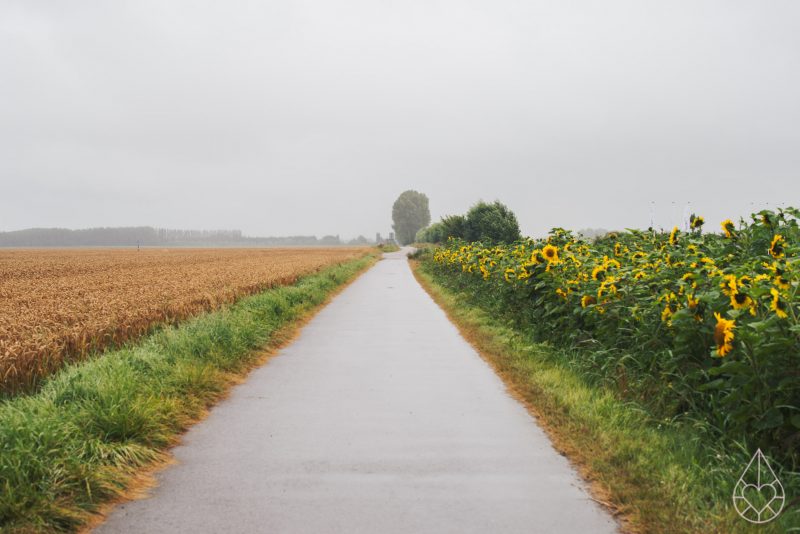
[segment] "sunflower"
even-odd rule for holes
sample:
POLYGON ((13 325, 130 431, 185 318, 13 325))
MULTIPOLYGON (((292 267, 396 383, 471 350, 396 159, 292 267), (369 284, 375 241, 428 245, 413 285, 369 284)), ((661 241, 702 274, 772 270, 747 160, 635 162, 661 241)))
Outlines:
POLYGON ((775 278, 774 280, 774 284, 780 288, 786 290, 790 289, 790 283, 788 279, 783 276, 783 274, 778 274, 775 278))
POLYGON ((604 265, 597 265, 592 271, 591 278, 596 281, 601 281, 605 278, 606 270, 604 265))
POLYGON ((776 234, 773 238, 769 249, 769 253, 772 257, 777 258, 781 258, 784 254, 784 239, 782 235, 776 234))
POLYGON ((772 296, 772 300, 770 305, 770 309, 774 311, 776 315, 780 318, 788 318, 787 310, 787 306, 785 302, 780 298, 780 294, 778 290, 772 288, 770 292, 772 296))
POLYGON ((669 238, 669 245, 673 245, 677 244, 678 240, 678 235, 679 231, 677 226, 675 226, 671 232, 669 238))
POLYGON ((735 329, 735 320, 724 319, 720 314, 715 312, 714 315, 717 321, 715 328, 713 337, 717 347, 717 352, 720 357, 724 357, 733 350, 733 341, 735 337, 733 330, 735 329))
POLYGON ((559 261, 558 252, 558 248, 552 245, 548 244, 542 250, 542 254, 548 263, 556 263, 559 261))
POLYGON ((661 314, 661 320, 670 325, 672 317, 674 315, 676 306, 673 304, 669 303, 665 305, 665 306, 661 314))
POLYGON ((701 229, 705 222, 703 217, 702 216, 698 216, 692 215, 690 219, 690 226, 692 230, 697 230, 701 229))
POLYGON ((732 274, 728 274, 723 276, 723 281, 720 285, 721 288, 726 295, 731 297, 738 293, 738 286, 736 276, 732 274))
POLYGON ((725 234, 725 237, 730 238, 734 237, 735 232, 735 228, 734 223, 729 219, 727 219, 720 224, 725 234))
POLYGON ((703 322, 705 306, 694 294, 689 294, 691 295, 687 295, 687 308, 693 313, 693 317, 696 322, 701 323, 703 322))
POLYGON ((682 276, 682 280, 686 282, 694 289, 697 287, 696 275, 692 272, 688 272, 682 276))
POLYGON ((561 297, 561 298, 566 299, 569 292, 570 291, 565 291, 561 288, 557 288, 555 292, 557 292, 555 293, 561 297))
POLYGON ((510 277, 516 275, 516 271, 513 267, 509 267, 505 269, 504 277, 506 282, 511 282, 510 277))
POLYGON ((612 276, 601 283, 596 295, 600 298, 604 295, 613 295, 617 293, 617 288, 615 284, 616 281, 612 276))
POLYGON ((753 300, 745 293, 738 292, 730 296, 730 302, 732 307, 737 310, 742 309, 749 309, 751 314, 751 315, 755 315, 755 304, 753 300))
POLYGON ((581 304, 582 308, 585 308, 590 305, 595 304, 596 300, 593 296, 585 295, 581 298, 581 304))

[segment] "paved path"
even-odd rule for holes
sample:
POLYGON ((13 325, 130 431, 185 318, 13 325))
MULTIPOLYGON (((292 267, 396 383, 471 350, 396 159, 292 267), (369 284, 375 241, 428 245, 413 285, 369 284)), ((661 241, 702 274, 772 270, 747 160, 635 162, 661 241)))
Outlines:
POLYGON ((174 451, 178 463, 162 472, 151 497, 118 506, 96 533, 424 533, 613 533, 617 527, 609 515, 589 498, 581 481, 565 459, 556 452, 526 410, 506 393, 503 383, 464 340, 443 313, 416 282, 402 253, 390 254, 338 296, 305 327, 298 339, 248 378, 202 422, 193 427, 174 451))

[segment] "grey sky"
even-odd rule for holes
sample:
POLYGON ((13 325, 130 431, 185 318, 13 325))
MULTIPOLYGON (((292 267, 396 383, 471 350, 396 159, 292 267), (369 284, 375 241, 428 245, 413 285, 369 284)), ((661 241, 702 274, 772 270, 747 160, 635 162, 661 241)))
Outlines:
POLYGON ((656 224, 672 226, 688 200, 716 230, 721 219, 746 213, 753 206, 800 204, 800 1, 544 1, 522 0, 282 1, 225 2, 0 0, 0 230, 39 226, 83 227, 145 224, 179 228, 239 228, 251 235, 340 233, 343 237, 389 231, 391 203, 403 189, 419 189, 430 196, 432 217, 465 211, 476 199, 501 200, 515 210, 525 233, 539 235, 552 226, 617 228, 648 225, 651 200, 656 200, 656 224))

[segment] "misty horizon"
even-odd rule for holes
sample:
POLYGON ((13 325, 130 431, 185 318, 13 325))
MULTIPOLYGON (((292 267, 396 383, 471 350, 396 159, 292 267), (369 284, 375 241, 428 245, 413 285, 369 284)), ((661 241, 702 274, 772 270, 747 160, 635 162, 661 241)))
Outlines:
POLYGON ((216 4, 88 1, 70 5, 13 0, 0 6, 0 183, 0 231, 39 227, 85 228, 152 225, 167 228, 235 228, 254 236, 317 235, 367 236, 391 233, 391 204, 403 190, 414 189, 429 196, 432 220, 465 212, 479 200, 504 202, 517 214, 523 235, 542 236, 552 227, 621 229, 649 227, 655 200, 655 227, 680 226, 686 210, 705 216, 707 231, 718 231, 721 220, 799 202, 800 70, 799 4, 792 2, 615 2, 571 4, 506 0, 468 5, 452 1, 377 4, 367 1, 216 4))

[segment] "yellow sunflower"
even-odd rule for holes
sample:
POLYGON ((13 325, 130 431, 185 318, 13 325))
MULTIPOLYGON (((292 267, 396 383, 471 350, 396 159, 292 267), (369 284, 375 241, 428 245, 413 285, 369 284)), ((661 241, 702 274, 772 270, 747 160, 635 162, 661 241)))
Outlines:
POLYGON ((777 258, 783 257, 784 253, 784 239, 782 235, 776 234, 773 238, 769 249, 769 253, 772 257, 777 258))
POLYGON ((737 310, 742 309, 749 309, 750 315, 755 315, 755 304, 753 300, 747 295, 744 293, 738 292, 730 296, 730 302, 732 307, 737 310))
POLYGON ((671 323, 671 319, 675 312, 675 305, 669 303, 665 305, 665 306, 661 314, 661 320, 669 324, 671 323))
POLYGON ((735 231, 735 224, 729 219, 727 219, 720 224, 725 234, 725 237, 730 238, 734 237, 735 231))
POLYGON ((772 296, 772 300, 770 305, 770 309, 780 318, 788 318, 786 303, 780 298, 780 294, 778 290, 772 288, 770 292, 772 296))
POLYGON ((733 342, 735 337, 734 330, 736 326, 735 324, 735 320, 730 320, 723 318, 720 314, 715 312, 714 315, 717 321, 714 332, 714 340, 717 346, 717 352, 720 357, 723 357, 730 353, 733 349, 733 342))
POLYGON ((784 277, 783 274, 779 274, 775 277, 774 282, 774 284, 780 288, 786 290, 790 289, 790 284, 789 280, 784 277))
POLYGON ((703 217, 702 216, 698 216, 692 215, 690 221, 690 225, 691 229, 696 230, 701 229, 705 222, 703 217))
POLYGON ((591 278, 596 281, 601 281, 605 278, 606 270, 604 265, 597 265, 592 271, 591 278))
POLYGON ((558 252, 558 248, 552 245, 548 244, 542 250, 542 254, 548 263, 556 263, 559 261, 558 252))
POLYGON ((677 226, 675 226, 671 232, 669 237, 669 241, 670 245, 674 245, 677 244, 678 240, 678 235, 679 231, 677 226))
POLYGON ((720 285, 721 288, 726 295, 731 297, 738 293, 738 286, 736 276, 732 274, 728 274, 723 276, 723 281, 720 285))
POLYGON ((595 303, 597 301, 596 300, 593 296, 585 295, 581 298, 581 304, 582 308, 585 308, 590 305, 595 303))

